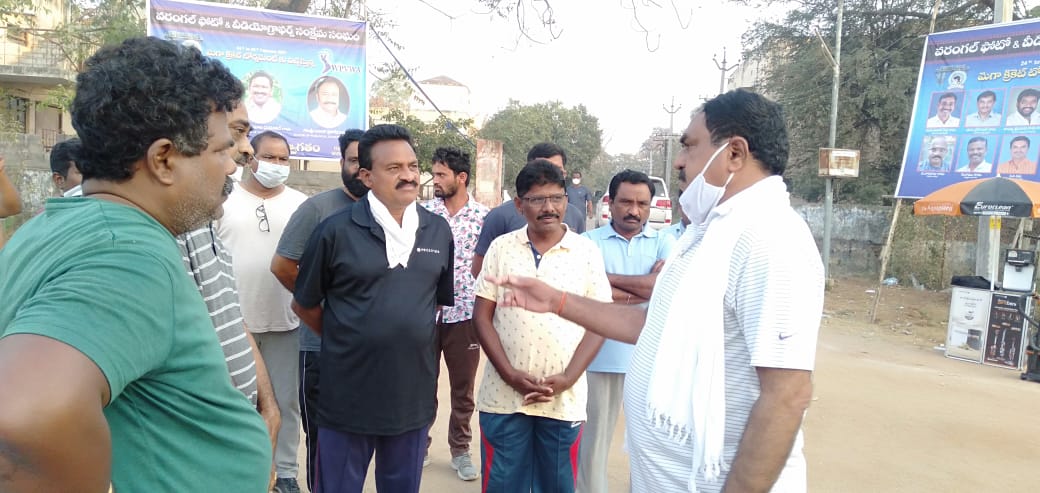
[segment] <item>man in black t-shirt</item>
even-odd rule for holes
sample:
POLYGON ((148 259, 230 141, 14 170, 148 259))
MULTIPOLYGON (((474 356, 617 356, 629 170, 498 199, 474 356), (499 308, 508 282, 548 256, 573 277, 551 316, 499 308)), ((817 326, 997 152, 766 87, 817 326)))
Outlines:
POLYGON ((414 203, 419 189, 419 169, 409 131, 397 125, 375 125, 360 138, 358 149, 360 176, 371 192, 321 223, 309 240, 300 261, 292 307, 306 324, 323 337, 319 360, 318 430, 319 442, 315 487, 324 492, 361 491, 373 452, 377 456, 376 479, 378 491, 418 493, 428 429, 434 418, 439 359, 436 349, 435 314, 438 306, 454 305, 453 278, 454 241, 448 222, 414 203))
MULTIPOLYGON (((298 273, 299 261, 308 240, 320 222, 363 197, 369 191, 359 178, 358 151, 358 142, 364 131, 351 128, 339 137, 341 174, 343 186, 317 194, 304 201, 291 217, 283 232, 271 264, 271 271, 284 287, 291 292, 295 289, 295 284, 298 273)), ((308 489, 313 491, 317 448, 317 435, 318 357, 322 341, 306 324, 301 322, 300 331, 299 371, 300 375, 299 398, 303 429, 305 433, 307 458, 306 468, 308 489)))

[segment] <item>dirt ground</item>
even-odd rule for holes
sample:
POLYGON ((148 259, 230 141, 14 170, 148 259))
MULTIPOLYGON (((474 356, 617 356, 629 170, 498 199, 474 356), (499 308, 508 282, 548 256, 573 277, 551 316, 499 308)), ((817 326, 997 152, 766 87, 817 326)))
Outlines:
MULTIPOLYGON (((810 492, 939 492, 1035 491, 1040 483, 1040 383, 1021 381, 1019 372, 949 359, 934 347, 944 342, 950 292, 919 291, 900 287, 884 287, 876 324, 869 324, 873 285, 866 280, 836 280, 828 294, 818 347, 814 399, 804 422, 810 492)), ((464 483, 451 470, 446 442, 446 406, 441 406, 433 432, 432 464, 424 472, 421 492, 479 492, 479 481, 464 483)), ((610 461, 611 492, 629 491, 627 458, 622 449, 623 424, 619 422, 610 461)), ((440 402, 448 403, 446 374, 442 367, 440 402)), ((479 460, 479 434, 474 416, 474 460, 479 460)), ((376 492, 371 476, 366 492, 376 492)))

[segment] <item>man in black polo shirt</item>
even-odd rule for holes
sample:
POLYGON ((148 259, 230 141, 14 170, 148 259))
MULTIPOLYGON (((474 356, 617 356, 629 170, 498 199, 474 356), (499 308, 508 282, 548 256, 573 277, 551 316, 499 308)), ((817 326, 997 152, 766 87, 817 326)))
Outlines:
POLYGON ((453 237, 447 221, 417 205, 419 169, 409 132, 398 125, 375 125, 362 136, 358 146, 360 176, 371 193, 320 223, 301 256, 292 309, 323 339, 319 370, 317 490, 328 493, 361 491, 373 452, 377 453, 376 481, 379 492, 418 492, 429 424, 434 420, 436 387, 439 364, 436 348, 435 313, 438 305, 453 306, 453 237))

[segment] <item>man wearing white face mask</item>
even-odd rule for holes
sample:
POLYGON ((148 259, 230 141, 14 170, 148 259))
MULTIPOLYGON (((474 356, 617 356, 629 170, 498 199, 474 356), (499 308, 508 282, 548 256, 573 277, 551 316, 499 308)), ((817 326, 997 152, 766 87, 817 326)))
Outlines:
POLYGON ((579 296, 567 296, 536 279, 511 276, 492 280, 511 291, 499 304, 555 314, 606 337, 636 344, 626 377, 624 403, 633 492, 680 491, 708 492, 735 491, 806 492, 807 482, 800 427, 812 394, 811 376, 823 303, 823 268, 817 247, 804 220, 792 209, 782 177, 788 157, 787 133, 781 106, 754 93, 738 89, 712 99, 696 112, 681 139, 682 148, 673 166, 695 177, 679 199, 690 228, 673 247, 672 254, 658 278, 648 308, 599 303, 579 296))
POLYGON ((290 149, 286 138, 276 132, 266 131, 255 136, 251 142, 255 152, 255 160, 248 164, 252 173, 236 185, 224 205, 224 215, 217 224, 217 231, 225 246, 231 251, 236 282, 246 326, 253 335, 267 368, 281 416, 274 458, 277 476, 276 488, 283 493, 300 491, 296 480, 298 469, 296 455, 299 442, 300 419, 298 389, 299 320, 289 307, 293 296, 270 271, 270 263, 286 225, 292 215, 308 196, 285 185, 289 172, 290 149))

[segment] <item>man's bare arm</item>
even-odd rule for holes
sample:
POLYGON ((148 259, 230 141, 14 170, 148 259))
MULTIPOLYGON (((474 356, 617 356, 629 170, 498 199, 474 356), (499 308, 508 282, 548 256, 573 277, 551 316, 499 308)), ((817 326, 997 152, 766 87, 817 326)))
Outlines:
POLYGON ((506 288, 507 292, 503 299, 503 305, 519 307, 538 313, 557 313, 564 318, 582 326, 587 330, 607 338, 634 344, 638 339, 646 319, 646 311, 643 307, 600 302, 574 294, 568 294, 564 301, 562 292, 537 279, 518 276, 508 276, 500 278, 485 276, 487 280, 506 288))
POLYGON ((270 267, 272 273, 285 288, 290 292, 294 292, 296 279, 299 271, 299 262, 277 254, 273 255, 270 267))
POLYGON ((309 327, 316 335, 321 336, 322 332, 322 324, 323 308, 320 303, 310 308, 306 308, 298 304, 298 303, 294 298, 291 303, 292 310, 300 317, 301 321, 309 327))
POLYGON ((0 157, 0 218, 16 215, 20 213, 22 209, 21 200, 13 183, 7 175, 5 171, 5 161, 3 157, 0 157))
POLYGON ((520 394, 525 396, 525 401, 533 394, 550 394, 551 390, 548 386, 544 385, 536 378, 522 371, 516 370, 510 362, 501 343, 500 339, 493 325, 493 317, 497 303, 478 296, 475 301, 473 321, 477 330, 478 339, 489 361, 504 381, 520 394))
POLYGON ((786 463, 805 412, 810 403, 812 395, 811 371, 756 367, 762 392, 752 409, 724 488, 726 493, 764 493, 770 491, 786 463))
POLYGON ((474 253, 472 257, 471 268, 471 273, 474 279, 478 278, 481 271, 484 258, 485 256, 474 253))
POLYGON ((562 374, 554 375, 547 377, 544 383, 552 388, 554 396, 562 392, 573 386, 585 371, 595 357, 602 346, 604 341, 603 336, 587 331, 576 348, 574 354, 565 370, 562 374))
POLYGON ((108 383, 100 369, 85 355, 69 345, 47 337, 27 334, 14 334, 0 340, 0 389, 4 390, 0 403, 0 491, 14 493, 45 491, 67 491, 106 492, 110 486, 111 456, 111 437, 103 409, 110 397, 108 383))
POLYGON ((651 297, 656 281, 658 272, 641 275, 633 275, 607 274, 608 280, 611 286, 647 300, 651 297))
POLYGON ((281 421, 280 413, 267 369, 264 361, 251 332, 245 331, 254 355, 257 386, 257 408, 263 419, 268 430, 273 448, 277 441, 277 435, 281 421))
POLYGON ((613 302, 617 304, 638 304, 650 301, 632 293, 612 286, 611 289, 613 302))

